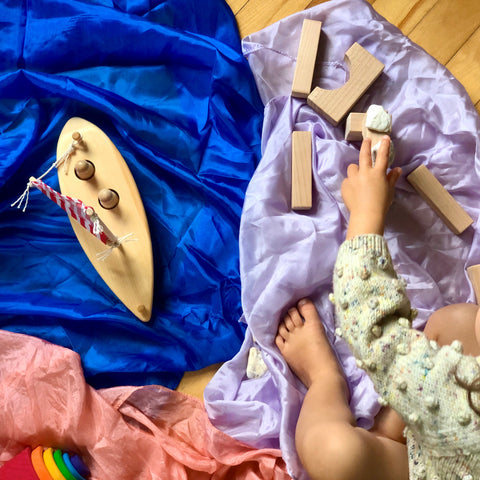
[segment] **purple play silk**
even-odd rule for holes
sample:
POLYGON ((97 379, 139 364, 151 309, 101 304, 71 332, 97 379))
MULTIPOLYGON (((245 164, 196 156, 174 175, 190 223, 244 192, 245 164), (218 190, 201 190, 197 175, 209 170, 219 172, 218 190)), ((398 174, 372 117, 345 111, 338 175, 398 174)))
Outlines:
POLYGON ((245 200, 240 233, 240 251, 243 310, 248 327, 245 341, 239 353, 219 370, 205 391, 207 410, 214 425, 236 438, 256 447, 280 447, 292 476, 299 479, 307 478, 295 451, 294 432, 305 389, 290 371, 274 343, 278 324, 289 307, 305 295, 314 300, 348 379, 351 391, 351 407, 360 426, 369 428, 378 409, 377 396, 366 374, 358 368, 345 343, 335 335, 333 306, 327 298, 332 289, 332 272, 338 249, 345 236, 348 214, 341 198, 340 188, 349 164, 358 161, 359 145, 344 141, 344 123, 335 128, 309 107, 305 100, 291 98, 290 94, 302 24, 305 18, 323 21, 315 85, 332 89, 342 86, 348 77, 348 71, 343 61, 344 53, 356 41, 386 65, 384 72, 352 110, 364 113, 370 104, 382 104, 393 116, 393 139, 396 150, 395 166, 402 166, 404 174, 398 183, 395 200, 389 212, 385 233, 398 273, 406 279, 412 306, 420 311, 414 327, 422 328, 431 313, 444 305, 475 300, 465 267, 480 263, 480 248, 476 225, 480 204, 478 114, 464 89, 445 68, 379 15, 363 0, 340 0, 326 3, 296 14, 244 39, 243 49, 253 71, 265 108, 262 145, 263 158, 250 183, 245 200), (420 164, 425 164, 475 221, 461 236, 453 234, 407 182, 404 177, 420 164), (310 130, 314 140, 313 179, 313 209, 305 212, 293 212, 290 208, 291 172, 291 134, 293 130, 310 130), (249 349, 255 344, 261 351, 269 371, 260 379, 247 379, 245 373, 249 349))

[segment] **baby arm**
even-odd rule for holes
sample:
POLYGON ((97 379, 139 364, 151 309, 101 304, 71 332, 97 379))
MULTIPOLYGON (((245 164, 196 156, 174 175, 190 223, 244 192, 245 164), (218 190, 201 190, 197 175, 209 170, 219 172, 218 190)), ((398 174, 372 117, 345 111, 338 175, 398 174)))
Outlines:
POLYGON ((411 321, 414 315, 405 291, 405 282, 397 277, 386 243, 382 236, 386 214, 393 198, 394 187, 400 173, 398 168, 387 173, 388 140, 383 140, 375 166, 371 164, 369 142, 364 142, 360 154, 359 165, 350 165, 342 187, 342 195, 351 215, 346 238, 339 251, 333 278, 335 303, 338 333, 346 340, 357 360, 357 364, 367 372, 380 396, 380 403, 393 407, 400 415, 414 435, 427 436, 432 445, 440 446, 453 455, 454 447, 451 443, 451 434, 466 439, 474 428, 473 415, 467 400, 467 393, 457 382, 457 376, 465 383, 471 382, 480 372, 479 367, 474 358, 463 356, 459 344, 437 348, 420 332, 411 327, 411 321), (435 435, 440 429, 442 436, 435 435))
POLYGON ((350 239, 358 235, 372 233, 382 235, 384 230, 385 217, 392 201, 396 182, 401 174, 401 169, 397 167, 387 173, 388 161, 388 154, 390 146, 390 139, 387 135, 381 142, 375 166, 372 166, 371 149, 371 139, 365 139, 362 144, 359 157, 359 164, 350 164, 347 171, 347 177, 343 182, 341 191, 344 202, 350 213, 350 219, 346 238, 350 239))

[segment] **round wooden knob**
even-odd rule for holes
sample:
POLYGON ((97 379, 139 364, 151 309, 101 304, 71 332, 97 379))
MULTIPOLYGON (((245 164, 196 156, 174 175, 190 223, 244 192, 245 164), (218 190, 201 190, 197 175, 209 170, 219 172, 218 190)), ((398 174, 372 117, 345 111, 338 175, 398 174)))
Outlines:
POLYGON ((88 160, 79 160, 75 165, 74 170, 77 177, 82 180, 87 180, 93 177, 95 173, 95 167, 93 163, 88 160))
POLYGON ((83 138, 80 132, 76 131, 72 133, 72 137, 73 141, 77 143, 77 146, 79 146, 82 148, 85 146, 83 138))
POLYGON ((110 189, 103 189, 99 192, 98 199, 101 206, 106 209, 113 209, 118 205, 119 201, 119 197, 118 193, 114 190, 110 189))

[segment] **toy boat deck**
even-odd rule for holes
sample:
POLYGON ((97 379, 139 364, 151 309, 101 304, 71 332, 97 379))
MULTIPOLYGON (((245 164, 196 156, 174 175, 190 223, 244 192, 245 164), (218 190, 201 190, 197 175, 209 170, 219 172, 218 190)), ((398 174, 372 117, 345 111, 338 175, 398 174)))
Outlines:
POLYGON ((144 207, 134 179, 126 163, 120 153, 105 133, 93 124, 81 118, 74 117, 70 119, 65 125, 60 135, 57 146, 57 159, 67 151, 72 143, 72 135, 75 140, 80 139, 66 164, 58 166, 58 176, 62 194, 79 199, 93 208, 103 222, 116 237, 121 238, 130 235, 129 240, 112 250, 104 260, 99 260, 96 256, 107 248, 101 241, 80 225, 77 221, 69 218, 78 240, 90 261, 104 281, 132 313, 145 322, 150 319, 153 299, 153 258, 150 234, 144 207))

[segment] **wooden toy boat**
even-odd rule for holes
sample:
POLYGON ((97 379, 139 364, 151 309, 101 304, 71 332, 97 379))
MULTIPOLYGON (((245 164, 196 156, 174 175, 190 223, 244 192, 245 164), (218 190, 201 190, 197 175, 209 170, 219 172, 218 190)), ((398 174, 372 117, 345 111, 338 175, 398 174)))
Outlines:
POLYGON ((100 240, 100 235, 95 236, 83 225, 69 215, 70 220, 78 240, 92 264, 109 287, 133 314, 146 323, 150 318, 153 298, 153 258, 150 234, 144 207, 134 179, 126 163, 120 153, 105 133, 93 124, 81 118, 74 117, 70 119, 65 125, 59 137, 57 148, 57 161, 68 152, 67 160, 60 162, 57 169, 62 194, 80 200, 91 209, 86 211, 97 219, 101 219, 101 233, 108 238, 100 240), (107 248, 107 254, 100 261, 98 257, 107 248))

